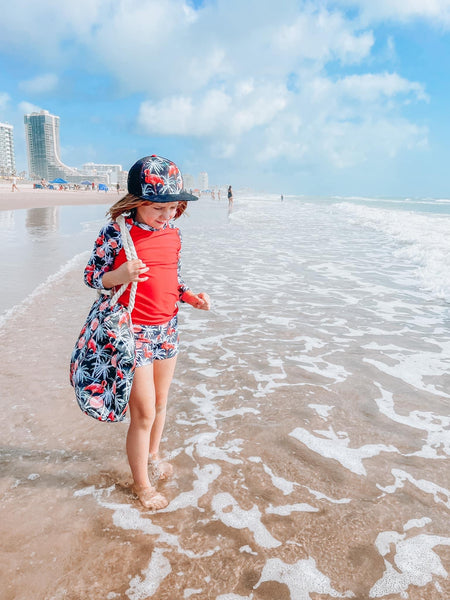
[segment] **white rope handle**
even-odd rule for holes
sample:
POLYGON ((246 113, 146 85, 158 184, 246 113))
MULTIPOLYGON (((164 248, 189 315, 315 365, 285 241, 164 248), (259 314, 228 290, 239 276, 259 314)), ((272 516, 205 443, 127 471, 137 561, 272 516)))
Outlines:
MULTIPOLYGON (((126 225, 125 219, 123 215, 119 215, 116 220, 120 228, 121 233, 122 245, 126 255, 127 261, 129 260, 138 259, 134 244, 129 231, 126 225)), ((137 285, 138 282, 132 282, 128 306, 127 310, 130 314, 134 307, 137 285)), ((119 298, 125 291, 128 287, 130 283, 125 283, 118 290, 111 298, 110 306, 114 306, 117 302, 119 298)))

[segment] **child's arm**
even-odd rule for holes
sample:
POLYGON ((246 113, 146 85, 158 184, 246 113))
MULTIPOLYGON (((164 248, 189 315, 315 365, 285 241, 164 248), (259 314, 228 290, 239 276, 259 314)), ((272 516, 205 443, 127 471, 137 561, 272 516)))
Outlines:
POLYGON ((116 286, 133 281, 145 281, 148 277, 142 278, 140 276, 149 269, 138 259, 128 261, 116 269, 112 269, 115 259, 122 247, 120 229, 117 223, 112 222, 103 227, 98 236, 95 242, 93 251, 84 272, 84 279, 86 284, 92 288, 100 290, 109 289, 116 286))
POLYGON ((202 292, 198 294, 194 294, 191 290, 187 290, 181 295, 181 300, 189 304, 195 308, 203 310, 210 310, 210 298, 208 294, 202 292))

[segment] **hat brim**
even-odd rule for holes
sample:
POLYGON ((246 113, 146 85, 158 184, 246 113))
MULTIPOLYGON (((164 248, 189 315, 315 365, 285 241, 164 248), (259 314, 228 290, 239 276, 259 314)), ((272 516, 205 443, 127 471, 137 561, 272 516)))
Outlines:
POLYGON ((141 199, 151 202, 160 203, 165 203, 183 201, 194 201, 198 200, 198 197, 183 190, 178 194, 170 194, 148 195, 140 195, 141 199))

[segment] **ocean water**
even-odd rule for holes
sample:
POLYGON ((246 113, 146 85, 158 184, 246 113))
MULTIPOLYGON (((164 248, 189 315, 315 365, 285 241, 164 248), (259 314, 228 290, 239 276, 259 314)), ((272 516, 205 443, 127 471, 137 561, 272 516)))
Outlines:
MULTIPOLYGON (((448 571, 450 567, 450 483, 447 464, 450 451, 450 202, 445 200, 382 200, 358 198, 315 198, 238 194, 232 212, 224 201, 202 200, 189 207, 189 216, 179 221, 183 234, 183 276, 195 291, 209 291, 214 305, 209 313, 181 306, 181 352, 171 393, 163 448, 175 466, 176 477, 163 488, 171 504, 156 514, 142 512, 112 475, 95 479, 101 460, 83 449, 83 429, 50 442, 52 426, 30 435, 44 448, 74 447, 71 501, 95 522, 101 518, 103 532, 96 537, 97 553, 108 550, 116 560, 134 557, 119 574, 95 575, 103 590, 88 595, 86 579, 64 579, 87 598, 256 600, 277 598, 296 600, 326 598, 449 600, 448 571)), ((105 207, 58 208, 1 214, 3 254, 13 258, 15 267, 8 271, 0 333, 10 340, 16 323, 36 319, 39 297, 46 293, 58 310, 82 323, 88 306, 69 306, 65 291, 74 289, 103 218, 105 207)), ((115 446, 107 450, 118 461, 127 427, 119 425, 115 446)), ((58 387, 58 399, 70 403, 71 390, 67 383, 58 387)), ((10 416, 15 435, 21 432, 18 417, 10 416)), ((46 598, 57 598, 57 590, 46 587, 46 598)), ((35 464, 32 475, 39 481, 41 467, 35 464)), ((57 322, 50 335, 63 334, 57 322)))

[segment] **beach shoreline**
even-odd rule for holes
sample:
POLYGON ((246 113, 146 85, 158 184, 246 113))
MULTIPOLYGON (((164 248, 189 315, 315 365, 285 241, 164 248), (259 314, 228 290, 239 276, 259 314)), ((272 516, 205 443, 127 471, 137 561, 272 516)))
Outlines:
POLYGON ((102 191, 72 190, 49 190, 33 189, 29 187, 21 189, 17 192, 13 192, 4 186, 0 186, 0 211, 63 206, 69 205, 112 204, 125 195, 125 191, 121 191, 118 195, 116 190, 106 192, 102 191))

